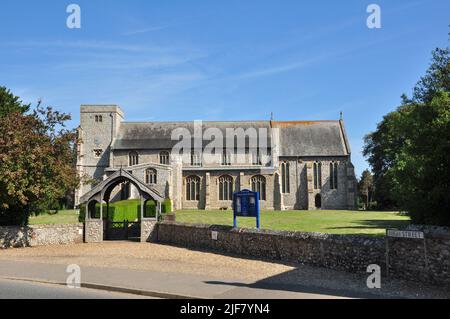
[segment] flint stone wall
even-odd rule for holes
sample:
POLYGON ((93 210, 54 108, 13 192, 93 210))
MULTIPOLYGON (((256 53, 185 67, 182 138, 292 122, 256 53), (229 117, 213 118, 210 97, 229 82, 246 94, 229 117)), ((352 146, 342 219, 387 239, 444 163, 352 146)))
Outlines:
POLYGON ((104 235, 103 237, 104 227, 107 225, 101 220, 93 219, 89 219, 85 221, 85 234, 84 239, 85 243, 99 243, 103 241, 104 235))
POLYGON ((42 225, 22 227, 14 226, 10 226, 6 227, 0 226, 0 249, 24 247, 30 247, 54 245, 59 245, 81 243, 83 242, 83 224, 73 224, 71 225, 42 225))
POLYGON ((375 264, 381 266, 383 276, 387 275, 386 263, 387 251, 386 239, 389 241, 389 277, 397 278, 434 284, 450 286, 450 233, 445 234, 437 234, 433 232, 425 232, 426 246, 424 250, 424 241, 416 239, 376 237, 353 235, 337 235, 313 233, 241 229, 236 229, 226 226, 217 226, 194 224, 184 224, 164 221, 158 224, 157 241, 161 243, 175 245, 190 248, 221 252, 229 254, 304 264, 357 273, 366 273, 368 265, 375 264), (212 232, 217 232, 217 240, 212 240, 212 232))
POLYGON ((141 221, 141 233, 140 238, 141 242, 155 242, 157 237, 157 229, 156 227, 157 223, 156 219, 144 219, 142 220, 141 221))

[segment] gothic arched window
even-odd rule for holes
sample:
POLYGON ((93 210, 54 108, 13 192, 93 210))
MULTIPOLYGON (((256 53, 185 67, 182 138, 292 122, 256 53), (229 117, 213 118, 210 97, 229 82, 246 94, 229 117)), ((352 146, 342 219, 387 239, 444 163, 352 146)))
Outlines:
POLYGON ((137 152, 133 151, 129 153, 129 166, 131 166, 138 165, 139 163, 139 154, 137 152))
POLYGON ((289 177, 290 172, 289 163, 287 162, 282 162, 281 166, 282 192, 284 194, 290 193, 290 175, 289 177))
POLYGON ((199 201, 200 199, 200 178, 197 176, 190 176, 186 178, 186 200, 189 201, 199 201))
POLYGON ((167 165, 171 164, 170 163, 170 153, 166 151, 163 151, 159 153, 159 156, 160 164, 167 165))
POLYGON ((338 163, 334 162, 333 162, 331 163, 330 164, 330 189, 337 189, 338 187, 338 163))
POLYGON ((260 200, 266 200, 266 178, 260 175, 256 175, 258 176, 254 176, 251 180, 252 191, 257 192, 259 192, 260 196, 260 200))
POLYGON ((314 165, 313 177, 314 179, 314 189, 321 189, 322 187, 322 164, 320 163, 315 162, 314 165))
POLYGON ((149 184, 157 184, 157 171, 154 169, 147 169, 146 172, 146 183, 149 184))
POLYGON ((223 201, 226 200, 232 200, 233 198, 233 179, 230 175, 224 175, 219 177, 219 200, 223 201))

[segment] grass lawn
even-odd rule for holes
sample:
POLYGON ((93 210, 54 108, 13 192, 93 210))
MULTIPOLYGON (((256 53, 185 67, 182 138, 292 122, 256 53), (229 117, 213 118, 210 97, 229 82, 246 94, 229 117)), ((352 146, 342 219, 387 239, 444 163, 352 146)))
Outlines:
MULTIPOLYGON (((261 228, 266 229, 295 231, 314 232, 339 234, 380 235, 385 235, 385 228, 402 228, 409 224, 409 217, 401 215, 395 212, 369 212, 347 211, 261 211, 261 228)), ((178 222, 223 225, 233 225, 233 215, 232 211, 213 211, 185 210, 176 212, 176 219, 178 222)), ((238 217, 238 227, 254 228, 256 223, 255 218, 246 218, 238 217)))
MULTIPOLYGON (((324 211, 262 211, 261 216, 261 228, 266 229, 340 234, 385 235, 385 228, 403 228, 409 224, 409 217, 401 215, 395 212, 369 212, 347 211, 324 211)), ((176 219, 178 222, 223 225, 233 225, 233 216, 232 211, 213 211, 191 210, 176 211, 176 219)), ((78 216, 75 210, 63 210, 53 215, 46 214, 30 217, 30 225, 57 224, 71 224, 78 223, 78 216)), ((256 223, 254 218, 238 218, 238 227, 254 228, 256 223)), ((125 217, 120 214, 116 217, 125 217)))
POLYGON ((78 215, 76 211, 74 210, 61 210, 56 214, 52 215, 48 214, 43 214, 38 216, 34 216, 30 217, 29 224, 32 225, 44 225, 67 224, 74 224, 78 223, 78 215))

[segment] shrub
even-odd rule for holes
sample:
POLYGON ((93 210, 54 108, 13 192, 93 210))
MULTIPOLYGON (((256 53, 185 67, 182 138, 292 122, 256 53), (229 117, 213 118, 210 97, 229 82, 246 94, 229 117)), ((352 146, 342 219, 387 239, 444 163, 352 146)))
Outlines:
MULTIPOLYGON (((117 222, 126 221, 124 220, 133 221, 140 219, 141 207, 140 200, 126 200, 113 203, 109 204, 109 213, 108 220, 117 222)), ((146 208, 144 212, 144 218, 154 218, 156 215, 157 206, 155 201, 149 200, 146 204, 146 208)), ((86 216, 85 206, 80 207, 79 222, 85 222, 86 216)), ((162 211, 167 212, 171 212, 171 205, 170 201, 166 202, 166 200, 162 205, 162 211)), ((95 209, 95 218, 99 218, 100 214, 100 204, 96 204, 95 209)), ((103 204, 103 218, 106 219, 106 204, 103 204)))
POLYGON ((165 199, 163 203, 162 202, 161 213, 164 214, 171 213, 172 211, 172 203, 170 199, 165 199))
MULTIPOLYGON (((146 208, 144 212, 144 217, 147 218, 154 218, 156 215, 157 206, 155 201, 151 200, 149 200, 146 204, 146 208)), ((140 213, 140 204, 138 208, 139 210, 139 215, 140 213)))

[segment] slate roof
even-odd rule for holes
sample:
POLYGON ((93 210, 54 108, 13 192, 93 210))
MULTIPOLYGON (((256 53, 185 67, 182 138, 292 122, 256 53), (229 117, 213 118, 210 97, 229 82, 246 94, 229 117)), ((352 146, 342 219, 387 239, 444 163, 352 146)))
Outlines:
MULTIPOLYGON (((236 121, 232 122, 202 122, 203 133, 207 128, 217 128, 221 130, 225 136, 226 128, 242 128, 245 130, 249 128, 254 128, 258 131, 259 128, 279 128, 280 136, 280 156, 346 156, 350 154, 350 150, 346 135, 344 128, 343 121, 296 121, 286 122, 264 121, 236 121)), ((186 128, 193 136, 194 126, 194 122, 123 122, 111 147, 116 150, 149 149, 170 149, 179 141, 172 141, 171 138, 172 131, 176 128, 186 128)), ((203 147, 211 142, 210 141, 203 141, 203 147)), ((250 142, 247 137, 246 143, 250 142)), ((269 138, 268 146, 271 142, 269 138)))
POLYGON ((350 150, 342 121, 294 121, 292 122, 273 122, 273 127, 280 127, 280 156, 345 156, 350 154, 350 150))
MULTIPOLYGON (((116 150, 124 149, 128 150, 133 149, 171 149, 174 145, 178 143, 178 140, 171 141, 172 131, 177 128, 187 129, 193 137, 194 135, 194 122, 190 122, 123 122, 120 127, 119 131, 113 143, 112 148, 116 150)), ((202 124, 202 130, 204 134, 207 129, 216 128, 220 130, 224 137, 223 145, 226 145, 225 137, 227 128, 233 129, 242 128, 246 130, 250 128, 255 128, 257 133, 259 128, 263 128, 270 130, 270 121, 252 121, 214 122, 204 121, 202 124)), ((211 142, 210 140, 203 140, 203 147, 211 142)), ((271 142, 269 135, 268 143, 269 147, 271 142)), ((250 138, 246 137, 247 146, 250 138)), ((266 134, 271 135, 268 130, 266 134)))

